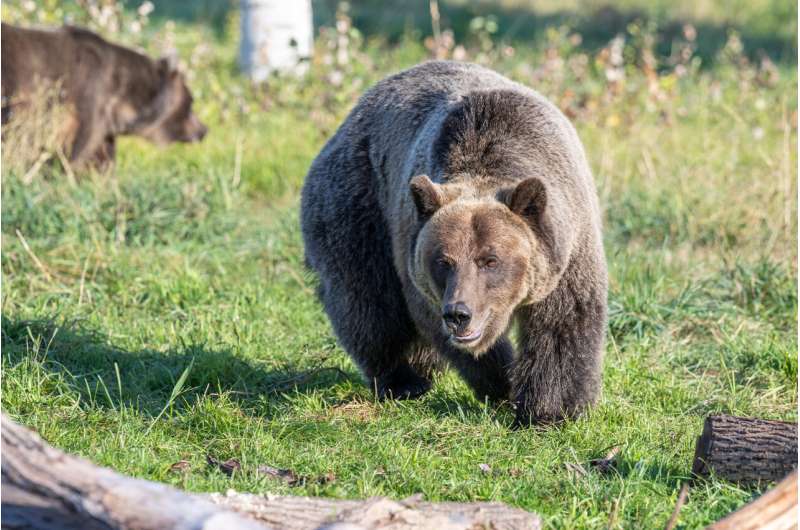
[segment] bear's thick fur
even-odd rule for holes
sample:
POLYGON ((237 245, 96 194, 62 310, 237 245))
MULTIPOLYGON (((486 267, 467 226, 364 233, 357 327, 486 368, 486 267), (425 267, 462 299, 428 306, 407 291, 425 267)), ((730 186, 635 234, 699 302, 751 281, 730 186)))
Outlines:
POLYGON ((17 106, 25 106, 39 84, 58 86, 61 94, 60 99, 74 114, 70 129, 63 134, 68 138, 65 152, 75 167, 88 166, 104 169, 114 160, 116 135, 136 134, 158 144, 199 141, 208 131, 192 111, 192 98, 182 74, 175 70, 166 59, 155 61, 130 49, 113 44, 87 30, 70 26, 49 30, 22 28, 2 23, 2 124, 12 117, 17 106))
POLYGON ((312 164, 302 194, 302 227, 307 263, 320 277, 319 295, 339 340, 381 397, 414 398, 430 388, 428 359, 441 356, 472 386, 479 398, 511 399, 517 409, 517 425, 546 422, 573 416, 592 404, 599 395, 607 309, 607 278, 597 194, 581 143, 573 127, 558 109, 534 91, 480 66, 453 62, 428 62, 385 79, 367 92, 312 164), (516 353, 507 336, 512 321, 519 326, 516 353))

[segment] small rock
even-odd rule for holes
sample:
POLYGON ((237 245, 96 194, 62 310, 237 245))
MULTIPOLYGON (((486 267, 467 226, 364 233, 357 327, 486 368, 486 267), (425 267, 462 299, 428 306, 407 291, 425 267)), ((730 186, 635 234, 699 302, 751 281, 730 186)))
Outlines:
POLYGON ((174 473, 184 473, 188 472, 191 467, 191 463, 186 460, 181 460, 174 463, 169 467, 169 472, 174 473))
POLYGON ((608 473, 614 469, 617 455, 619 454, 621 449, 620 446, 613 446, 608 452, 604 458, 594 459, 589 462, 591 467, 604 474, 608 473))
POLYGON ((286 469, 282 469, 267 465, 260 465, 255 472, 259 475, 282 480, 291 486, 298 484, 301 480, 292 470, 286 469))
POLYGON ((512 477, 516 478, 522 476, 523 473, 521 469, 516 468, 512 468, 508 470, 509 475, 512 477))
POLYGON ((232 458, 222 462, 210 455, 207 455, 206 458, 207 462, 210 466, 215 467, 224 473, 229 476, 233 475, 234 471, 241 471, 241 464, 238 459, 232 458))

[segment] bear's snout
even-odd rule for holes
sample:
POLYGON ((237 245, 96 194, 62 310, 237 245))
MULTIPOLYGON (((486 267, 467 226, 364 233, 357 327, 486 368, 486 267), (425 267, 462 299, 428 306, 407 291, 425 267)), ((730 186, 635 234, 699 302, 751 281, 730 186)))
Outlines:
POLYGON ((206 135, 208 131, 207 126, 200 121, 194 114, 191 114, 185 126, 185 141, 191 143, 200 142, 206 135))
POLYGON ((444 305, 443 312, 443 318, 445 325, 452 334, 459 335, 464 333, 472 318, 472 313, 468 306, 463 301, 444 305))

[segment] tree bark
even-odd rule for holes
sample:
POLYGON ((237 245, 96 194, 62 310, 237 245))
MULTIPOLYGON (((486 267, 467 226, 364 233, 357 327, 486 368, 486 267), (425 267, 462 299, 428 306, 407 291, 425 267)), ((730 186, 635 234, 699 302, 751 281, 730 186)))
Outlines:
POLYGON ((798 513, 797 497, 798 493, 798 474, 795 470, 774 488, 768 491, 754 501, 707 528, 707 530, 784 530, 797 529, 798 513))
POLYGON ((462 503, 450 502, 434 503, 421 501, 413 497, 402 501, 379 498, 364 500, 346 500, 285 496, 269 496, 237 493, 231 495, 211 494, 212 501, 237 512, 247 513, 259 521, 283 530, 307 530, 328 528, 332 521, 357 525, 353 528, 396 530, 426 529, 433 530, 461 530, 490 528, 494 530, 538 530, 542 527, 539 518, 533 514, 498 503, 490 502, 462 503))
POLYGON ((712 473, 722 478, 745 485, 749 485, 780 480, 797 467, 798 447, 796 423, 719 415, 706 418, 702 435, 698 438, 692 472, 697 477, 708 476, 712 473))
POLYGON ((278 528, 289 530, 404 530, 413 528, 431 530, 462 530, 488 528, 499 530, 540 530, 541 522, 537 515, 499 503, 431 503, 413 499, 398 502, 383 498, 370 499, 365 501, 245 494, 190 495, 168 486, 123 476, 52 448, 33 432, 16 424, 2 415, 2 527, 19 529, 116 530, 154 530, 169 529, 194 530, 266 530, 278 528))
POLYGON ((265 530, 270 528, 229 511, 221 509, 202 497, 188 495, 168 486, 123 476, 79 458, 70 456, 45 444, 39 436, 2 415, 0 422, 2 429, 2 528, 28 529, 109 530, 113 529, 160 530, 174 528, 189 530, 265 530))

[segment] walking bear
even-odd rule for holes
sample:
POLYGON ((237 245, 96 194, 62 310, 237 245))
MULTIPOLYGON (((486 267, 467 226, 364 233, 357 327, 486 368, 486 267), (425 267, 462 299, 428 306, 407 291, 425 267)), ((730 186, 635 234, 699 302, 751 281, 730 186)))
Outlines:
POLYGON ((307 263, 319 276, 319 295, 338 339, 381 398, 416 398, 430 389, 430 364, 442 359, 456 369, 480 399, 510 400, 516 406, 516 424, 547 423, 576 415, 594 403, 599 394, 607 312, 607 271, 602 243, 600 211, 593 179, 575 130, 559 110, 538 93, 485 68, 470 63, 428 62, 386 78, 367 92, 313 162, 303 188, 301 220, 307 263), (508 337, 512 321, 518 328, 516 349, 508 337))
POLYGON ((65 152, 73 166, 77 168, 93 167, 104 171, 114 162, 116 151, 116 136, 130 134, 139 136, 161 145, 177 142, 197 142, 205 136, 207 128, 192 111, 192 97, 184 78, 166 59, 156 61, 133 50, 108 42, 95 33, 78 27, 68 26, 52 30, 23 28, 2 23, 2 124, 6 124, 19 108, 24 108, 38 88, 59 88, 61 102, 71 109, 72 118, 64 124, 65 152))

